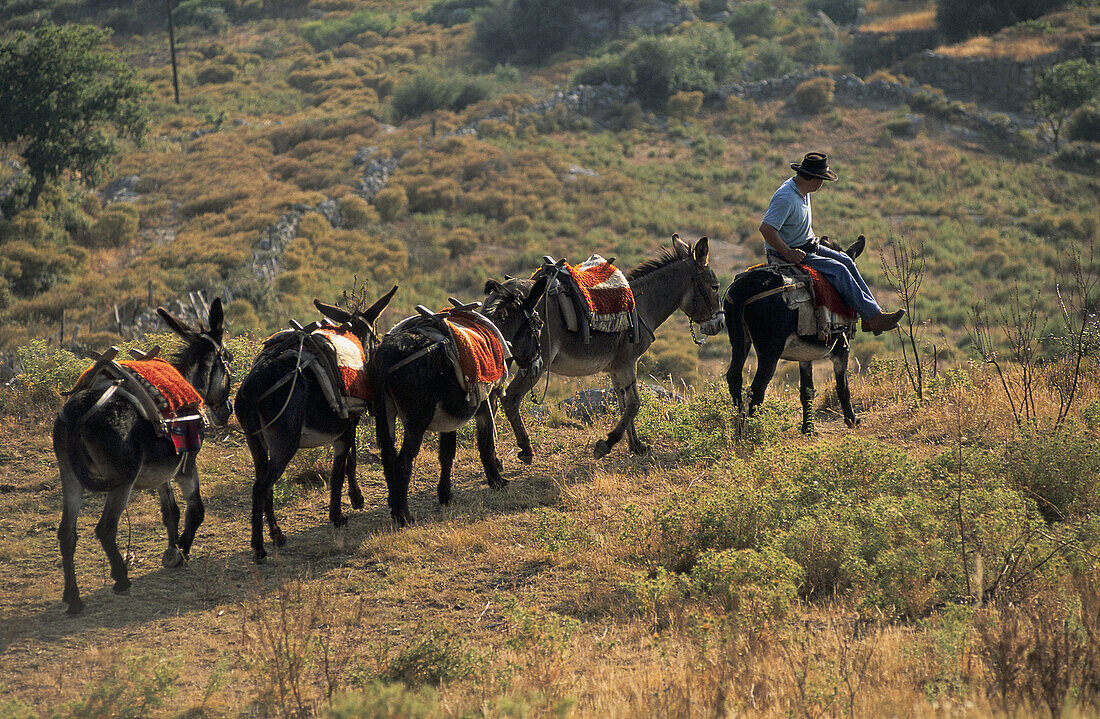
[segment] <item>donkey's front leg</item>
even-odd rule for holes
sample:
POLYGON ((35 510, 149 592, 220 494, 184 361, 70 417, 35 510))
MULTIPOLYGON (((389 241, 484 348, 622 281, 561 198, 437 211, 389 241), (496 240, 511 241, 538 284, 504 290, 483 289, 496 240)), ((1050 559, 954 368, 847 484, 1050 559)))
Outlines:
POLYGON ((452 486, 451 477, 457 444, 457 432, 440 432, 438 452, 440 466, 440 477, 437 491, 439 503, 443 505, 449 505, 452 499, 452 486))
POLYGON ((174 567, 182 564, 184 558, 178 546, 179 537, 178 526, 180 515, 180 511, 174 496, 170 481, 165 483, 158 488, 158 495, 163 523, 167 531, 168 545, 162 557, 162 565, 166 567, 174 567))
MULTIPOLYGON (((632 424, 640 406, 640 398, 638 394, 636 380, 636 363, 630 365, 629 372, 611 373, 612 382, 616 392, 621 415, 619 421, 604 440, 599 440, 594 447, 594 456, 599 459, 607 455, 632 424)), ((648 450, 641 442, 637 442, 637 446, 631 445, 630 450, 637 454, 643 454, 648 450)))
MULTIPOLYGON (((533 451, 529 436, 524 425, 521 414, 521 405, 524 397, 537 383, 542 373, 521 373, 509 384, 502 402, 504 412, 513 430, 519 450, 518 459, 527 465, 533 461, 533 451)), ((544 368, 543 372, 549 371, 544 368)))
POLYGON ((812 367, 812 363, 807 361, 799 362, 800 380, 800 399, 803 415, 801 430, 802 434, 811 435, 815 433, 814 427, 813 402, 815 395, 812 367))
POLYGON ((120 518, 126 507, 132 484, 128 483, 109 491, 102 515, 95 529, 95 533, 101 544, 108 558, 111 568, 111 575, 115 582, 113 591, 120 594, 129 590, 131 584, 128 578, 128 571, 126 563, 117 546, 117 531, 120 518))
MULTIPOLYGON (((347 520, 342 513, 342 492, 348 464, 355 451, 354 425, 353 425, 350 438, 346 427, 342 436, 333 441, 333 464, 330 479, 330 521, 336 527, 346 526, 347 520)), ((349 484, 349 494, 351 485, 353 479, 349 484)))

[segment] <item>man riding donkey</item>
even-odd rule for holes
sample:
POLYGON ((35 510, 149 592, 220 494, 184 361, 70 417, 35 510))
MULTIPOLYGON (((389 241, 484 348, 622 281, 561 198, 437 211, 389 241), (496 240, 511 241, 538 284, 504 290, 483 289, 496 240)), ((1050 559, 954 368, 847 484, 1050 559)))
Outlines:
POLYGON ((878 334, 896 328, 905 311, 901 309, 890 313, 884 312, 875 300, 850 256, 820 244, 813 232, 810 194, 820 189, 825 181, 836 181, 839 176, 828 167, 826 154, 819 152, 808 152, 800 163, 789 163, 797 175, 784 182, 773 194, 759 230, 768 246, 769 260, 781 259, 792 264, 811 267, 825 277, 848 304, 862 317, 862 331, 878 334))

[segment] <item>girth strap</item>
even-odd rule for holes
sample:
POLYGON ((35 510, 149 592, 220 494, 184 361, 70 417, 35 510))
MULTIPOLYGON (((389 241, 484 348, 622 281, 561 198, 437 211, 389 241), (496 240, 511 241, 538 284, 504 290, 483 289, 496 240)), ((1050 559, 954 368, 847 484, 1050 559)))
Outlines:
POLYGON ((430 352, 443 344, 443 340, 438 340, 400 361, 388 369, 388 373, 391 374, 397 370, 428 354, 430 352))
POLYGON ((794 291, 800 287, 801 283, 798 283, 789 285, 785 284, 778 287, 767 290, 752 296, 743 302, 743 306, 746 306, 758 300, 774 295, 786 292, 794 291))

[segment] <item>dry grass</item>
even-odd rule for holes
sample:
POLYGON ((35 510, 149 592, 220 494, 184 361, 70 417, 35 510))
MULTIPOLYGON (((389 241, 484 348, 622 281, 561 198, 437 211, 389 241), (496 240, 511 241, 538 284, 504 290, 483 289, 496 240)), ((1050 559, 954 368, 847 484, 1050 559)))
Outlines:
POLYGON ((933 29, 935 22, 935 14, 934 9, 914 12, 907 12, 896 16, 874 19, 860 27, 860 31, 867 32, 886 33, 933 29))
POLYGON ((1059 49, 1060 45, 1056 38, 1029 36, 1010 37, 999 35, 994 37, 984 36, 976 37, 959 44, 937 47, 935 52, 940 55, 956 58, 973 58, 978 57, 1004 59, 1023 61, 1044 55, 1059 49))

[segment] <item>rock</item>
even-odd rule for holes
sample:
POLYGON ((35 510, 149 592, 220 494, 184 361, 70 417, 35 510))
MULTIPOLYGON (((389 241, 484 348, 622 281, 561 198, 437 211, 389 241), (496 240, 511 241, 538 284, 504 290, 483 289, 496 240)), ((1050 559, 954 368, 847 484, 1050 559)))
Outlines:
POLYGON ((140 180, 139 176, 135 175, 130 175, 114 179, 106 185, 100 194, 101 203, 105 206, 115 202, 135 202, 140 196, 136 191, 136 187, 140 180))

